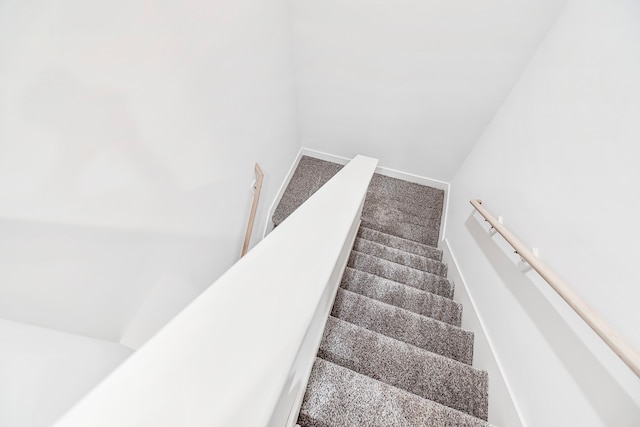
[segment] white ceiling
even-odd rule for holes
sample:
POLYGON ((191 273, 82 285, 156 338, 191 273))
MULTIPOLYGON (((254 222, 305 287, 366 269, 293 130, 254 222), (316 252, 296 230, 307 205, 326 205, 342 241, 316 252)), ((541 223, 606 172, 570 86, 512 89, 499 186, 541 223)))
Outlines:
POLYGON ((360 153, 379 158, 383 166, 447 181, 451 179, 507 95, 566 0, 322 0, 292 0, 294 59, 302 146, 348 157, 360 153))

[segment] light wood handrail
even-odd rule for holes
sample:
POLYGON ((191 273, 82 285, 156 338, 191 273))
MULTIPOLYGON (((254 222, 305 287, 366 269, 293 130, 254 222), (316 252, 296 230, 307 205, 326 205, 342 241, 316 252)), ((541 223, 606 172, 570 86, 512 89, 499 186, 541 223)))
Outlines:
POLYGON ((241 254, 241 258, 245 255, 248 249, 252 232, 256 214, 261 190, 264 176, 264 174, 261 168, 257 162, 255 165, 256 179, 255 190, 251 209, 244 241, 241 254))
POLYGON ((574 310, 600 337, 622 360, 636 375, 640 378, 640 354, 615 331, 581 298, 561 279, 542 262, 517 238, 482 206, 482 200, 476 199, 469 201, 473 206, 508 243, 512 246, 516 253, 526 261, 574 310))

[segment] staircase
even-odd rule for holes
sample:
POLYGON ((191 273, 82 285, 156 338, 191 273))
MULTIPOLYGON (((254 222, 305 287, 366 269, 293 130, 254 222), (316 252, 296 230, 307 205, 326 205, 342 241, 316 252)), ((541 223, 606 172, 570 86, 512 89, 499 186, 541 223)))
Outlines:
MULTIPOLYGON (((473 333, 460 328, 462 307, 453 300, 454 283, 447 279, 447 265, 441 262, 442 252, 437 248, 444 195, 440 190, 376 174, 370 184, 357 237, 318 351, 297 423, 303 427, 398 426, 488 426, 488 374, 472 367, 473 333)), ((341 169, 340 165, 303 155, 273 216, 274 225, 278 225, 311 195, 341 169)))

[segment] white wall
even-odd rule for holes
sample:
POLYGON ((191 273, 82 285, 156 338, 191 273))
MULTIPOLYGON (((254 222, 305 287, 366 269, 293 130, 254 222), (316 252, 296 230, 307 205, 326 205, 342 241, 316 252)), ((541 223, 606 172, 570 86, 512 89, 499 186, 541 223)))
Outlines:
MULTIPOLYGON (((266 221, 266 211, 300 146, 295 123, 289 13, 285 0, 195 0, 164 2, 134 1, 11 0, 0 3, 0 218, 14 245, 20 245, 22 232, 31 235, 29 244, 2 262, 0 293, 0 316, 65 329, 83 319, 80 333, 117 340, 148 290, 172 277, 176 300, 205 288, 238 258, 251 203, 250 183, 254 179, 253 164, 259 161, 266 174, 257 224, 266 221), (20 316, 8 306, 17 288, 20 316)), ((11 253, 13 246, 3 243, 3 254, 11 253)))
POLYGON ((564 0, 424 0, 368 1, 362 0, 292 1, 294 46, 294 61, 302 146, 349 158, 359 153, 379 158, 382 166, 449 182, 507 95, 552 22, 564 0))
POLYGON ((629 342, 640 350, 638 269, 640 225, 638 219, 640 184, 640 120, 640 5, 630 0, 570 0, 517 84, 453 180, 446 237, 460 267, 526 425, 637 426, 640 419, 640 381, 534 273, 521 273, 515 255, 499 236, 490 236, 486 225, 468 203, 471 198, 481 198, 489 212, 504 216, 504 224, 528 246, 540 248, 540 257, 567 282, 629 342))
POLYGON ((131 354, 132 350, 122 345, 109 342, 0 319, 0 399, 0 425, 8 427, 49 427, 97 383, 131 354))

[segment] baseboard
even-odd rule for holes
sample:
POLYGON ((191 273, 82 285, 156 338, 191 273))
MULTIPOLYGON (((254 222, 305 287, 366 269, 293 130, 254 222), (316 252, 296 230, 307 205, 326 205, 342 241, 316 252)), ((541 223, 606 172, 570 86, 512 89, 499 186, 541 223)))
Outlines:
POLYGON ((467 286, 456 259, 447 239, 444 239, 442 247, 443 255, 443 260, 448 266, 448 278, 455 283, 455 300, 464 306, 462 322, 462 328, 474 332, 474 367, 489 372, 489 423, 494 425, 520 427, 525 426, 520 408, 514 399, 508 380, 503 374, 502 365, 494 350, 490 337, 487 335, 485 325, 476 309, 476 305, 473 298, 468 291, 467 286))
MULTIPOLYGON (((445 198, 443 206, 443 212, 440 231, 440 236, 444 238, 446 230, 446 222, 449 200, 449 183, 442 181, 385 167, 378 166, 375 172, 379 174, 443 190, 445 193, 445 198)), ((264 230, 263 237, 274 228, 271 219, 277 205, 281 199, 284 192, 299 162, 300 158, 304 155, 326 161, 332 162, 337 164, 346 165, 351 159, 344 157, 303 147, 300 150, 285 180, 280 188, 274 201, 270 209, 268 219, 264 230)), ((368 153, 361 153, 365 155, 368 153)))

